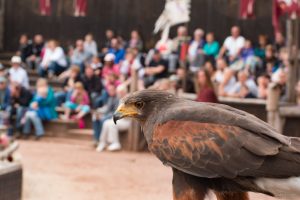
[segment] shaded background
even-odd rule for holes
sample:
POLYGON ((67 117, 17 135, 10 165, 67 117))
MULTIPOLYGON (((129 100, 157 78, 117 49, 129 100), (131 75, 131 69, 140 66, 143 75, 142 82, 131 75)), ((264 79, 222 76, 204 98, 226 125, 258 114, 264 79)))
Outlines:
MULTIPOLYGON (((53 0, 53 12, 51 16, 40 16, 38 8, 38 0, 6 0, 5 9, 4 50, 15 50, 18 46, 18 39, 21 34, 25 33, 31 36, 37 33, 43 34, 47 39, 54 38, 62 42, 64 46, 68 45, 78 38, 83 37, 86 33, 90 32, 94 34, 95 38, 100 45, 104 38, 106 29, 111 28, 128 40, 131 29, 138 29, 146 42, 146 48, 150 48, 158 37, 152 34, 155 22, 160 15, 164 8, 165 0, 88 0, 88 11, 86 17, 73 17, 73 0, 53 0)), ((231 25, 240 25, 244 36, 256 42, 257 34, 266 34, 271 38, 273 37, 272 18, 272 0, 260 0, 256 1, 255 10, 256 18, 249 20, 238 20, 239 0, 192 0, 191 22, 188 25, 190 30, 200 27, 207 31, 214 31, 218 40, 222 41, 229 34, 231 25)), ((172 28, 171 36, 175 34, 175 28, 172 28)))

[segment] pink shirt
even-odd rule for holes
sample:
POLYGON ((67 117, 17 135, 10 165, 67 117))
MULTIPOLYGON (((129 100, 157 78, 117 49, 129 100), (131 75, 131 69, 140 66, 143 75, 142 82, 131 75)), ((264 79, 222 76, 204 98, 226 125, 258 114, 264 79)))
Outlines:
POLYGON ((119 65, 114 65, 111 69, 110 67, 105 65, 103 68, 102 73, 102 77, 104 78, 110 74, 113 74, 111 73, 118 75, 120 75, 120 72, 119 65))

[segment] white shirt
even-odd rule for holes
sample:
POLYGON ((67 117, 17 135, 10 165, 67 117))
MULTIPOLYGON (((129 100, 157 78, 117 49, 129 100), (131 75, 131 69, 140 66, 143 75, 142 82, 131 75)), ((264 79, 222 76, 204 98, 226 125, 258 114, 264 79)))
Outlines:
POLYGON ((245 43, 245 38, 241 36, 240 36, 237 38, 235 38, 231 36, 230 36, 226 38, 224 44, 225 47, 228 51, 228 55, 231 56, 235 56, 240 50, 241 49, 244 47, 245 43))
MULTIPOLYGON (((250 93, 256 97, 258 96, 258 89, 256 84, 253 79, 248 79, 245 84, 248 89, 250 93)), ((231 94, 235 94, 240 92, 242 88, 242 84, 239 82, 237 82, 230 90, 228 93, 231 94)))
POLYGON ((90 55, 97 56, 98 54, 97 45, 95 41, 93 41, 89 43, 88 42, 84 42, 84 50, 90 54, 90 55))
POLYGON ((50 62, 58 62, 56 63, 63 67, 67 67, 67 62, 63 49, 60 47, 56 47, 54 51, 48 48, 45 51, 45 53, 41 63, 41 66, 44 67, 50 64, 50 62))
POLYGON ((24 87, 28 89, 29 87, 29 81, 27 73, 21 66, 17 68, 14 67, 10 68, 9 73, 10 77, 10 81, 15 82, 16 82, 24 87))
MULTIPOLYGON (((227 93, 230 92, 230 91, 234 86, 236 82, 236 79, 233 75, 231 78, 224 87, 224 91, 227 93)), ((219 70, 216 73, 215 77, 215 81, 220 84, 223 82, 224 78, 224 73, 225 71, 223 72, 219 70)))

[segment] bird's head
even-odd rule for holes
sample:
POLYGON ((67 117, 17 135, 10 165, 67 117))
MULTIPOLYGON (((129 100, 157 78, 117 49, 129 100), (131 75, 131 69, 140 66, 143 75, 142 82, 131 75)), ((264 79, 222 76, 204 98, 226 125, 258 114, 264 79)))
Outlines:
POLYGON ((166 106, 172 102, 176 99, 175 95, 167 92, 156 90, 145 90, 137 92, 136 92, 128 96, 127 96, 120 101, 120 104, 114 114, 113 119, 115 123, 119 120, 123 118, 127 118, 127 117, 136 119, 141 122, 142 122, 146 121, 151 114, 155 112, 161 111, 161 109, 165 106, 166 106))

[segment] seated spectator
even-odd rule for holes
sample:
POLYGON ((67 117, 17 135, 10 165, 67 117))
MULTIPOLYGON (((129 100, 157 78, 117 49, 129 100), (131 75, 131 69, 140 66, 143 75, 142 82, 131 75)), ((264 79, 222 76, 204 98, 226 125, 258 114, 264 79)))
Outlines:
POLYGON ((194 37, 192 41, 189 46, 188 51, 188 60, 190 65, 190 69, 192 72, 196 72, 202 66, 203 66, 205 60, 205 56, 203 50, 204 44, 205 46, 205 40, 203 39, 204 33, 205 32, 201 29, 196 29, 194 33, 194 37))
POLYGON ((115 39, 115 34, 113 30, 109 29, 107 29, 105 33, 106 39, 102 48, 102 54, 107 54, 112 45, 111 46, 111 41, 114 37, 115 39))
POLYGON ((254 53, 254 48, 253 50, 252 44, 250 40, 246 40, 245 42, 245 46, 242 49, 240 55, 240 57, 235 60, 230 66, 230 70, 231 69, 235 71, 245 70, 253 73, 255 72, 255 68, 257 63, 257 60, 254 53))
POLYGON ((98 144, 102 130, 103 123, 107 120, 112 118, 113 114, 117 107, 119 103, 119 99, 117 95, 116 94, 116 87, 112 85, 109 85, 107 91, 109 96, 107 101, 105 105, 97 109, 97 111, 93 114, 92 118, 93 124, 94 140, 96 145, 98 145, 98 144))
POLYGON ((267 75, 263 75, 261 76, 257 79, 258 85, 258 98, 263 99, 267 99, 268 90, 268 86, 271 81, 271 77, 270 76, 266 74, 267 75))
POLYGON ((145 76, 144 80, 145 86, 146 87, 148 87, 158 80, 162 78, 167 78, 168 76, 168 66, 167 61, 162 58, 160 52, 156 50, 150 63, 148 67, 147 65, 144 70, 145 76))
POLYGON ((238 74, 238 82, 235 83, 235 84, 230 90, 227 94, 226 96, 230 97, 241 98, 256 98, 258 95, 258 89, 256 83, 250 78, 249 77, 247 72, 245 71, 240 71, 238 74))
POLYGON ((44 40, 42 35, 38 34, 36 36, 35 34, 33 41, 30 56, 27 57, 26 62, 26 63, 30 69, 33 69, 38 68, 39 65, 41 61, 41 55, 44 48, 44 40))
POLYGON ((184 26, 179 26, 177 30, 177 35, 172 41, 172 53, 169 57, 169 70, 167 70, 171 73, 174 73, 179 63, 179 66, 184 66, 187 59, 187 56, 189 43, 191 39, 188 35, 188 31, 186 27, 184 26))
POLYGON ((9 70, 9 78, 11 82, 16 82, 22 86, 28 89, 29 89, 29 81, 27 73, 22 67, 21 64, 21 57, 17 56, 13 56, 11 60, 11 64, 12 66, 9 70))
POLYGON ((26 112, 25 116, 22 121, 24 121, 23 133, 24 133, 26 139, 31 132, 31 126, 32 124, 35 130, 36 139, 39 140, 44 134, 45 133, 42 121, 49 121, 53 120, 57 118, 57 114, 55 109, 56 105, 53 89, 49 87, 46 79, 38 79, 37 84, 37 90, 30 105, 30 109, 26 112))
POLYGON ((108 75, 113 73, 114 74, 118 75, 120 74, 120 70, 118 65, 114 63, 115 57, 115 55, 110 53, 106 55, 104 59, 104 66, 102 70, 102 77, 105 81, 106 80, 108 75))
POLYGON ((74 65, 70 67, 68 76, 65 79, 63 85, 63 91, 60 91, 55 93, 55 97, 57 101, 57 105, 60 106, 61 106, 62 103, 70 99, 71 94, 76 82, 81 82, 80 69, 80 67, 74 65))
POLYGON ((84 51, 88 53, 90 57, 91 56, 98 56, 98 51, 97 44, 94 39, 92 34, 88 34, 85 36, 84 47, 84 51))
POLYGON ((39 69, 39 73, 41 77, 45 77, 47 74, 48 72, 48 77, 51 78, 55 75, 57 75, 57 76, 66 70, 68 66, 64 51, 63 50, 58 44, 58 42, 54 40, 51 40, 47 43, 44 55, 39 69))
POLYGON ((262 60, 264 60, 266 56, 265 52, 266 50, 266 48, 268 44, 268 39, 266 35, 259 35, 258 38, 258 45, 255 49, 255 56, 259 57, 262 60))
POLYGON ((127 80, 131 77, 131 72, 132 68, 138 71, 142 69, 142 65, 138 56, 137 55, 137 51, 136 51, 132 49, 127 49, 126 56, 125 55, 125 60, 121 63, 120 67, 121 79, 123 82, 127 80))
POLYGON ((12 82, 9 87, 10 95, 9 117, 10 124, 11 126, 9 129, 8 133, 11 137, 13 135, 14 127, 19 134, 22 130, 21 121, 25 114, 27 110, 28 109, 33 96, 31 92, 29 90, 15 82, 12 82), (13 120, 15 123, 15 125, 12 124, 13 120), (15 115, 15 120, 12 119, 15 115))
POLYGON ((233 26, 231 30, 231 36, 227 37, 220 51, 219 58, 226 56, 231 64, 233 62, 235 61, 239 58, 241 51, 245 44, 245 39, 244 37, 240 35, 240 28, 236 26, 233 26))
POLYGON ((211 33, 207 33, 206 38, 206 42, 203 48, 203 51, 206 56, 206 61, 210 61, 214 64, 215 63, 215 59, 218 55, 220 48, 220 47, 219 43, 215 40, 214 33, 210 32, 211 33))
POLYGON ((85 89, 89 95, 91 100, 91 105, 95 108, 102 106, 106 101, 107 97, 106 91, 105 91, 101 80, 99 76, 95 75, 93 69, 90 65, 87 65, 85 69, 85 72, 83 76, 82 77, 82 81, 85 89))
POLYGON ((94 58, 93 56, 89 65, 93 69, 95 74, 98 76, 100 76, 103 66, 99 57, 98 56, 94 56, 94 58))
POLYGON ((214 64, 213 65, 212 61, 206 61, 204 65, 204 69, 208 72, 211 78, 211 80, 214 80, 214 78, 216 71, 214 64))
POLYGON ((180 93, 181 92, 191 93, 195 93, 195 85, 191 78, 188 75, 186 71, 186 69, 182 68, 178 68, 176 71, 176 91, 180 93))
MULTIPOLYGON (((108 152, 109 151, 116 151, 121 150, 121 145, 119 139, 119 132, 122 131, 127 131, 130 129, 131 125, 132 124, 130 119, 123 119, 121 120, 115 125, 112 118, 111 118, 104 121, 101 133, 100 134, 100 140, 96 150, 99 152, 101 152, 107 147, 108 152)), ((117 93, 118 99, 124 98, 127 93, 126 87, 120 85, 117 89, 117 93)))
POLYGON ((196 101, 202 102, 206 102, 217 103, 218 101, 218 99, 215 93, 214 87, 209 74, 208 71, 202 69, 198 71, 196 79, 197 97, 196 101))
POLYGON ((83 40, 77 40, 76 43, 76 47, 73 51, 72 55, 71 56, 71 64, 74 65, 80 66, 81 72, 84 72, 84 68, 85 64, 91 56, 91 54, 87 51, 86 51, 84 47, 84 43, 83 40))
POLYGON ((258 77, 266 73, 270 75, 272 75, 273 72, 277 70, 279 66, 279 62, 275 55, 272 45, 267 45, 265 51, 265 59, 263 60, 262 67, 257 69, 256 72, 256 76, 258 77))
POLYGON ((128 44, 127 48, 135 48, 139 50, 137 51, 141 52, 143 49, 143 41, 141 39, 139 32, 137 30, 133 30, 131 33, 131 37, 129 41, 128 40, 128 44))
POLYGON ((24 34, 20 36, 19 43, 19 48, 17 52, 17 55, 21 57, 22 62, 26 62, 26 59, 31 55, 32 49, 32 41, 27 38, 29 37, 25 34, 24 34))
POLYGON ((122 45, 117 38, 113 38, 111 41, 111 47, 108 51, 109 54, 114 54, 115 58, 114 62, 115 64, 119 64, 121 60, 122 61, 124 59, 125 55, 125 50, 122 46, 122 45))
POLYGON ((79 128, 84 128, 85 126, 85 124, 83 118, 86 115, 90 112, 89 99, 89 97, 87 93, 84 88, 83 84, 80 82, 76 82, 70 98, 64 105, 65 113, 63 117, 64 120, 69 120, 72 111, 76 113, 76 114, 74 117, 75 120, 79 120, 78 121, 79 128))
POLYGON ((213 78, 213 82, 217 84, 218 88, 218 95, 221 96, 226 96, 226 95, 236 83, 236 79, 232 70, 230 70, 224 58, 219 58, 216 63, 217 65, 217 70, 214 77, 213 78))

